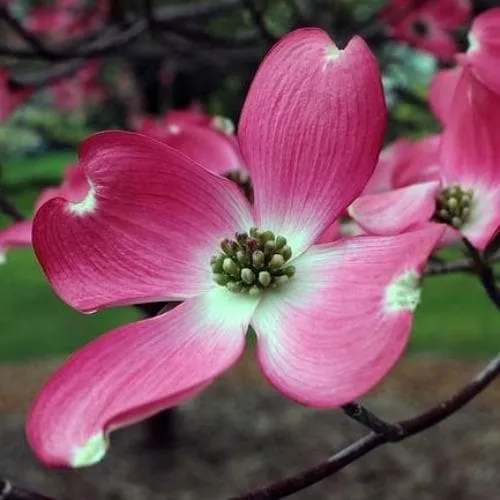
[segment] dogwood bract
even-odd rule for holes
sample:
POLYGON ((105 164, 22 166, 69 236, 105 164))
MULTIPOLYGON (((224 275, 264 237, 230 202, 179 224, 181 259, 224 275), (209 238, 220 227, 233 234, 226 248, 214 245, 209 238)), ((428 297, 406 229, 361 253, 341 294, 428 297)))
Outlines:
MULTIPOLYGON (((78 165, 70 165, 65 172, 63 181, 61 185, 57 187, 50 187, 43 190, 35 203, 33 213, 36 213, 42 205, 50 199, 57 197, 63 197, 68 200, 73 201, 78 201, 81 197, 85 195, 89 187, 86 178, 78 165)), ((32 219, 17 222, 1 230, 0 231, 0 263, 5 261, 7 251, 31 246, 32 242, 32 219)))
POLYGON ((95 463, 106 453, 108 432, 193 397, 236 361, 243 351, 249 324, 256 331, 258 360, 267 379, 285 395, 304 404, 317 407, 336 407, 366 392, 384 376, 400 356, 409 336, 413 313, 420 296, 419 280, 421 269, 442 231, 434 224, 412 233, 389 237, 357 237, 315 247, 314 241, 363 189, 375 167, 386 125, 386 112, 377 62, 361 38, 355 38, 341 51, 323 31, 303 28, 287 36, 267 55, 252 84, 240 120, 238 137, 245 163, 252 176, 256 200, 252 208, 234 183, 214 174, 176 150, 143 135, 121 132, 100 133, 87 140, 80 150, 81 164, 91 186, 87 196, 78 203, 55 198, 39 210, 34 225, 34 247, 46 274, 61 297, 82 312, 109 306, 161 300, 184 300, 182 304, 167 313, 118 328, 92 342, 70 358, 38 395, 29 416, 26 435, 39 458, 51 466, 83 466, 95 463))

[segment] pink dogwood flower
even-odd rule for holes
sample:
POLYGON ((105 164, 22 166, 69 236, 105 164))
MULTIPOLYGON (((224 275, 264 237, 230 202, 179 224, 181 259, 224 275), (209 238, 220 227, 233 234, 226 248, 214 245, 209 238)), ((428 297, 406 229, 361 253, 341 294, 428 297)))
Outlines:
POLYGON ((469 66, 471 71, 477 79, 487 86, 496 93, 500 94, 500 8, 494 8, 484 12, 475 18, 468 35, 469 43, 469 47, 466 53, 457 55, 457 59, 461 64, 469 66))
POLYGON ((10 117, 10 115, 32 95, 33 91, 30 89, 26 88, 15 90, 11 89, 9 85, 9 73, 8 69, 0 67, 0 123, 10 117))
POLYGON ((458 50, 457 44, 451 32, 459 27, 468 19, 471 9, 470 0, 391 0, 390 5, 383 10, 381 18, 388 26, 390 35, 415 47, 432 54, 441 59, 450 60, 458 50))
POLYGON ((434 224, 418 231, 398 236, 348 238, 326 245, 313 245, 316 239, 363 189, 373 171, 381 146, 387 117, 377 62, 364 42, 357 36, 341 51, 321 29, 300 29, 288 35, 271 50, 258 70, 244 105, 238 131, 239 145, 254 183, 255 201, 253 208, 232 182, 211 172, 177 150, 140 134, 108 131, 89 138, 80 149, 81 164, 91 189, 78 204, 59 198, 47 202, 35 216, 33 247, 56 292, 73 307, 88 312, 109 306, 161 300, 184 300, 182 304, 164 314, 118 328, 98 338, 76 353, 53 376, 34 402, 27 424, 27 437, 37 456, 49 466, 85 466, 99 461, 108 449, 108 432, 193 397, 233 364, 243 352, 249 324, 257 334, 257 358, 264 374, 279 391, 304 405, 333 408, 357 397, 379 382, 399 358, 408 339, 413 313, 419 299, 419 279, 423 265, 442 231, 434 224))
POLYGON ((469 47, 466 53, 456 54, 455 58, 459 64, 454 68, 438 71, 431 82, 429 97, 431 106, 435 114, 444 125, 456 87, 462 75, 462 69, 465 65, 477 79, 496 93, 500 94, 500 8, 495 8, 487 11, 475 18, 468 36, 469 42, 469 47))
MULTIPOLYGON (((44 189, 36 201, 33 212, 35 214, 45 202, 53 198, 59 197, 63 197, 68 200, 78 201, 88 192, 89 186, 85 177, 78 165, 71 165, 66 169, 63 181, 61 186, 44 189)), ((6 258, 6 253, 11 250, 29 247, 32 243, 32 220, 25 220, 13 224, 5 229, 0 230, 0 262, 4 262, 6 258)))
MULTIPOLYGON (((365 230, 374 234, 392 234, 411 229, 433 218, 457 230, 477 248, 483 250, 495 234, 500 224, 500 121, 500 96, 477 80, 469 68, 459 68, 457 81, 455 73, 449 81, 454 95, 447 103, 440 101, 445 124, 442 136, 433 136, 414 145, 421 150, 412 149, 410 156, 414 159, 405 166, 405 162, 396 170, 397 174, 393 179, 393 189, 382 193, 361 196, 349 207, 349 214, 365 230)), ((445 243, 453 242, 458 236, 455 230, 448 229, 444 238, 445 243)))

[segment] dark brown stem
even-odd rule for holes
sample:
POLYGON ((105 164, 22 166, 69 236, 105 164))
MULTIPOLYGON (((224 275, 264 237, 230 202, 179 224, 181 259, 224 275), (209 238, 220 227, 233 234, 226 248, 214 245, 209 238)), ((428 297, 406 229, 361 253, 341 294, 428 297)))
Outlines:
POLYGON ((24 27, 9 11, 7 7, 0 7, 0 19, 3 19, 8 26, 14 31, 37 53, 41 56, 50 58, 53 54, 38 37, 27 30, 24 27))
POLYGON ((463 242, 472 260, 479 278, 488 296, 498 309, 500 309, 500 290, 496 284, 494 272, 492 267, 488 261, 483 256, 465 237, 463 242))
POLYGON ((386 443, 400 441, 436 425, 455 413, 473 399, 489 385, 500 373, 500 352, 475 378, 452 396, 426 411, 410 419, 393 424, 401 430, 396 434, 384 434, 376 432, 371 432, 321 463, 293 476, 246 494, 232 498, 232 500, 267 500, 284 498, 308 487, 335 473, 368 453, 372 450, 386 443))
POLYGON ((274 43, 277 39, 269 30, 266 24, 264 17, 264 13, 255 5, 253 0, 242 0, 243 5, 249 13, 251 17, 253 23, 256 28, 259 32, 262 39, 270 45, 274 43))
POLYGON ((394 440, 402 434, 402 429, 398 424, 394 425, 386 422, 373 413, 355 400, 354 402, 348 403, 342 406, 342 409, 347 416, 378 434, 382 434, 390 437, 390 440, 394 440))
POLYGON ((24 220, 25 218, 17 208, 0 192, 0 211, 12 219, 17 222, 24 220))
MULTIPOLYGON (((428 276, 445 275, 460 272, 474 273, 476 269, 474 262, 469 259, 461 259, 463 260, 449 261, 438 262, 440 261, 429 262, 425 271, 425 275, 428 276)), ((500 262, 500 255, 496 255, 488 259, 488 265, 500 262)))

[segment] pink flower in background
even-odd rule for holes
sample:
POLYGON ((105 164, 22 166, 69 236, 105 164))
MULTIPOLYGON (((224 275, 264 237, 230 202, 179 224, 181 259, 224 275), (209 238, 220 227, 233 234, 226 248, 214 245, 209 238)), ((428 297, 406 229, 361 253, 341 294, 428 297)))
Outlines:
POLYGON ((397 140, 383 151, 374 173, 369 183, 371 190, 365 190, 362 195, 353 202, 348 210, 349 215, 368 233, 386 235, 395 234, 414 229, 422 223, 430 220, 435 211, 435 201, 440 188, 439 159, 440 136, 430 136, 415 143, 405 138, 397 140))
MULTIPOLYGON (((67 168, 61 186, 44 189, 36 201, 33 212, 35 214, 44 203, 53 198, 60 197, 69 200, 77 201, 85 195, 89 187, 85 176, 80 168, 76 165, 72 165, 67 168)), ((8 227, 0 230, 0 262, 5 262, 7 251, 31 246, 32 242, 32 219, 15 223, 8 227)))
POLYGON ((59 1, 54 5, 37 5, 30 9, 29 14, 26 20, 26 27, 31 31, 36 34, 49 37, 53 39, 58 39, 65 38, 69 36, 74 37, 88 31, 97 29, 103 26, 109 11, 109 2, 106 0, 99 0, 94 2, 89 6, 87 0, 66 0, 59 1))
POLYGON ((496 8, 485 11, 475 18, 468 36, 469 40, 469 47, 466 53, 457 55, 457 59, 461 64, 469 66, 471 71, 477 79, 487 86, 496 93, 500 94, 500 8, 496 8))
POLYGON ((35 34, 40 35, 50 35, 55 38, 66 33, 73 22, 73 14, 67 9, 61 8, 57 6, 47 5, 39 5, 30 10, 29 14, 26 19, 26 28, 35 34))
POLYGON ((366 392, 385 375, 401 355, 410 333, 412 314, 419 300, 419 275, 442 230, 434 224, 415 232, 391 237, 357 237, 317 246, 313 243, 365 187, 377 160, 385 130, 386 112, 377 62, 361 38, 355 38, 341 51, 322 30, 302 29, 288 35, 269 52, 254 79, 243 109, 238 135, 242 154, 254 182, 255 202, 252 208, 234 184, 213 173, 175 149, 140 134, 117 132, 99 133, 84 143, 80 151, 81 164, 91 188, 78 204, 55 198, 43 206, 36 216, 33 234, 36 253, 55 290, 64 300, 81 311, 94 311, 104 307, 160 300, 184 300, 182 304, 167 313, 113 330, 75 353, 49 381, 34 403, 27 424, 28 440, 40 459, 52 466, 85 466, 99 461, 106 452, 109 432, 194 396, 230 367, 242 353, 249 324, 256 331, 258 362, 269 381, 285 395, 303 404, 319 407, 338 406, 366 392))
POLYGON ((21 105, 34 93, 31 89, 26 89, 12 90, 9 85, 9 71, 5 68, 0 67, 0 123, 5 120, 21 105))
POLYGON ((432 80, 429 92, 429 98, 432 110, 442 123, 446 124, 452 100, 458 83, 462 76, 463 67, 467 66, 475 78, 495 92, 500 94, 500 7, 486 11, 475 18, 468 36, 469 40, 469 47, 466 53, 454 55, 459 63, 455 68, 438 71, 432 80))
POLYGON ((447 75, 442 83, 442 97, 446 94, 444 85, 448 84, 453 96, 434 100, 434 108, 438 107, 445 123, 443 136, 432 136, 415 144, 397 168, 392 168, 393 189, 382 193, 362 195, 349 207, 349 214, 365 231, 375 234, 394 234, 414 228, 433 218, 449 225, 442 243, 449 243, 457 240, 458 232, 480 250, 485 248, 496 232, 500 224, 500 104, 500 96, 476 79, 470 68, 466 67, 447 75))
POLYGON ((190 157, 198 163, 202 164, 212 172, 229 177, 233 180, 249 183, 249 176, 244 166, 231 122, 226 118, 208 115, 196 110, 174 110, 166 113, 164 117, 157 119, 150 117, 145 117, 135 120, 137 131, 159 140, 164 143, 179 150, 190 157))
POLYGON ((31 237, 32 221, 21 221, 15 223, 8 227, 0 230, 0 263, 4 263, 6 259, 6 255, 8 251, 20 248, 24 248, 31 245, 31 237))
POLYGON ((74 74, 67 78, 58 81, 51 86, 50 90, 54 98, 56 106, 61 110, 68 112, 80 110, 87 106, 95 105, 105 99, 105 91, 99 80, 99 74, 100 68, 97 62, 92 61, 87 63, 74 74))
POLYGON ((448 121, 444 129, 441 154, 442 166, 441 171, 444 189, 441 195, 438 208, 450 211, 448 218, 458 211, 458 217, 462 223, 459 228, 461 233, 478 249, 483 250, 500 227, 500 95, 479 81, 468 67, 465 67, 456 86, 448 121), (450 206, 452 199, 457 206, 453 212, 450 206), (471 203, 465 203, 469 198, 471 203))
POLYGON ((471 10, 471 4, 469 0, 391 0, 390 4, 382 13, 381 20, 388 25, 389 34, 397 39, 408 43, 417 48, 430 53, 441 59, 448 60, 458 51, 458 47, 451 32, 455 30, 468 20, 471 10))
POLYGON ((456 87, 461 76, 461 66, 457 66, 450 69, 441 70, 436 73, 433 78, 429 90, 429 100, 431 108, 435 116, 440 120, 442 124, 446 124, 451 107, 452 100, 455 93, 456 87))

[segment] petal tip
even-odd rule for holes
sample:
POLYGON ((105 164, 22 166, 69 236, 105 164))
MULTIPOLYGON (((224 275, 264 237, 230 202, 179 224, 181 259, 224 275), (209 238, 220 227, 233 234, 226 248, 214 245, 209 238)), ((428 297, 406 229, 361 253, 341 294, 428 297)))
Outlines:
POLYGON ((391 283, 386 290, 385 297, 385 310, 389 312, 399 312, 404 311, 413 312, 419 304, 421 296, 420 275, 417 271, 412 270, 406 272, 391 283))
POLYGON ((96 207, 96 190, 94 185, 88 181, 90 186, 89 190, 86 195, 81 201, 77 202, 68 202, 68 210, 73 214, 81 216, 95 211, 96 207))
POLYGON ((76 468, 90 466, 95 464, 102 460, 106 453, 109 445, 108 440, 102 432, 100 432, 90 437, 85 445, 76 448, 71 461, 71 467, 76 468))

